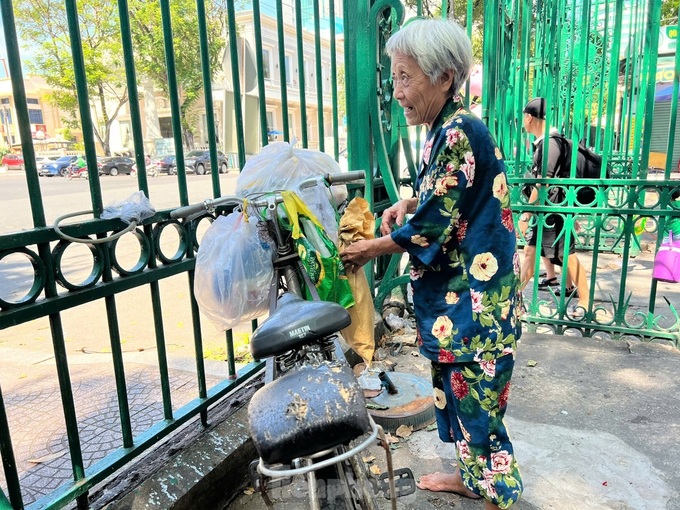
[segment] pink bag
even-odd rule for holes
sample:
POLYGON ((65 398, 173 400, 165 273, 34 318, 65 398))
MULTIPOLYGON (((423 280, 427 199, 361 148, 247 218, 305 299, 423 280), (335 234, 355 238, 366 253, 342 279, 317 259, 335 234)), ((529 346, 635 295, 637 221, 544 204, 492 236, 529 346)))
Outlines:
POLYGON ((668 240, 664 240, 657 253, 654 262, 653 273, 652 275, 655 279, 667 282, 674 283, 680 282, 680 240, 674 241, 672 232, 670 232, 668 240))

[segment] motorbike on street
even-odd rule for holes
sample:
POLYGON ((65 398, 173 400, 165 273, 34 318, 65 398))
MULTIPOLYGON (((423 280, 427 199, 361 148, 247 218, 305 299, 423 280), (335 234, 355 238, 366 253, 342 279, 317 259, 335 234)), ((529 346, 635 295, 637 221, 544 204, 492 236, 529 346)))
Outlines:
POLYGON ((88 179, 88 171, 87 167, 78 167, 73 163, 69 165, 66 173, 66 178, 70 180, 74 178, 81 178, 88 179))

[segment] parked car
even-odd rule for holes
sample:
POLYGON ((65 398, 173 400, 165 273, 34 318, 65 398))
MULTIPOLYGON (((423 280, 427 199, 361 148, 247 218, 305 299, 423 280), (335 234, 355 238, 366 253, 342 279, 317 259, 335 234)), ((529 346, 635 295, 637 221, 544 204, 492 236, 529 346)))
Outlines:
MULTIPOLYGON (((207 171, 211 171, 210 154, 209 150, 194 150, 185 155, 185 164, 188 168, 193 169, 196 174, 201 175, 205 174, 207 171)), ((219 173, 227 173, 229 169, 228 164, 228 160, 225 154, 218 150, 218 157, 219 173)))
POLYGON ((173 175, 177 173, 176 164, 176 158, 174 154, 168 154, 166 155, 159 156, 151 158, 151 166, 155 166, 158 172, 163 172, 169 175, 173 175))
POLYGON ((126 157, 102 157, 98 159, 98 164, 99 174, 105 174, 115 176, 121 173, 130 174, 133 170, 132 166, 136 163, 133 159, 126 157))
POLYGON ((3 156, 1 163, 4 171, 11 170, 24 170, 24 160, 22 154, 16 154, 8 153, 3 156))
POLYGON ((63 156, 54 161, 55 162, 45 164, 40 168, 38 170, 40 176, 60 176, 65 177, 67 174, 69 165, 77 160, 77 156, 63 156))
POLYGON ((40 172, 41 167, 44 165, 52 163, 58 160, 59 156, 36 156, 36 167, 40 172))

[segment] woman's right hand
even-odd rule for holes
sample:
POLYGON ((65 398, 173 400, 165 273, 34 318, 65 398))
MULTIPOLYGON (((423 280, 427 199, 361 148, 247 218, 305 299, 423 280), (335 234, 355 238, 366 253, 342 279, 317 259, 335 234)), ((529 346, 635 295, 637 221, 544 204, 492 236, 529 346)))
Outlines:
POLYGON ((403 224, 405 215, 411 213, 415 212, 416 200, 414 197, 409 199, 403 199, 391 206, 382 213, 382 219, 380 229, 382 235, 389 235, 392 230, 392 226, 396 223, 400 228, 403 224))

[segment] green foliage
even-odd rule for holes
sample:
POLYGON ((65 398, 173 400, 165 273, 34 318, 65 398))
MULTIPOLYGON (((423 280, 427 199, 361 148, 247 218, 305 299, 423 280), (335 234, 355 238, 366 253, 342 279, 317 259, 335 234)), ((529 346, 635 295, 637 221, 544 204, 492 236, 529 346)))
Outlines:
MULTIPOLYGON (((176 0, 170 4, 176 77, 178 84, 182 127, 184 132, 185 144, 191 147, 194 124, 191 109, 202 96, 203 84, 196 4, 195 0, 176 0)), ((131 4, 131 22, 134 45, 138 54, 136 63, 139 74, 147 76, 152 79, 155 85, 169 98, 170 94, 166 63, 160 3, 143 0, 133 0, 131 4)), ((207 2, 206 11, 210 67, 212 73, 211 80, 221 67, 226 38, 226 6, 218 1, 207 2)))
MULTIPOLYGON (((461 2, 456 2, 452 0, 447 1, 447 18, 454 19, 464 27, 467 23, 467 1, 461 2)), ((428 17, 434 17, 438 18, 442 17, 442 0, 422 0, 422 15, 428 17)), ((484 11, 484 0, 472 0, 473 4, 473 26, 480 28, 483 26, 484 11)), ((417 6, 417 0, 404 0, 404 5, 416 12, 417 6)))
MULTIPOLYGON (((27 65, 28 71, 42 77, 53 88, 47 99, 65 113, 64 124, 73 128, 79 126, 78 106, 74 68, 71 53, 71 41, 64 2, 53 0, 16 0, 15 5, 16 22, 23 41, 30 41, 26 48, 29 55, 27 65)), ((128 100, 122 69, 122 55, 116 7, 115 3, 108 0, 81 0, 78 4, 78 20, 88 86, 90 106, 102 119, 96 119, 95 135, 108 155, 109 149, 110 126, 115 115, 111 116, 110 110, 116 112, 128 100)))
MULTIPOLYGON (((128 100, 117 4, 109 0, 78 0, 78 19, 95 134, 106 154, 110 154, 109 143, 111 126, 121 108, 128 100)), ((66 115, 62 120, 69 129, 78 129, 80 123, 68 24, 64 2, 60 0, 15 0, 15 13, 17 26, 23 41, 31 41, 25 49, 28 55, 27 68, 31 73, 43 77, 53 90, 46 98, 66 115)), ((202 95, 203 87, 196 6, 195 0, 172 0, 171 12, 176 70, 180 97, 182 124, 190 146, 192 116, 188 113, 202 95)), ((159 3, 145 0, 130 0, 129 5, 137 74, 151 78, 157 88, 169 96, 162 26, 159 3)), ((206 1, 210 64, 213 74, 220 69, 226 37, 226 8, 223 0, 206 1)))
POLYGON ((671 24, 677 24, 678 10, 680 4, 680 0, 663 0, 661 7, 661 15, 662 25, 671 24))

